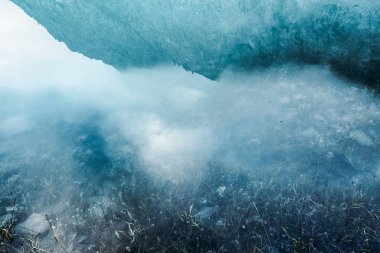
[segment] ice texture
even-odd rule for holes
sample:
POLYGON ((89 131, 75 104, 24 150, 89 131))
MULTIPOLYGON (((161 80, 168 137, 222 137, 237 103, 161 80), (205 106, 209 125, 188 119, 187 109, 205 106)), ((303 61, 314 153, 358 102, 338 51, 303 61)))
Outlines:
POLYGON ((101 1, 43 0, 11 0, 45 27, 57 39, 66 43, 70 49, 92 58, 99 59, 119 69, 130 67, 152 66, 161 63, 172 63, 179 64, 187 70, 199 73, 214 80, 226 67, 251 68, 286 61, 329 64, 336 71, 352 79, 362 81, 379 88, 380 68, 380 1, 350 1, 332 0, 328 1, 312 0, 308 1, 290 0, 208 0, 167 0, 163 1, 141 0, 122 1, 118 0, 101 1))

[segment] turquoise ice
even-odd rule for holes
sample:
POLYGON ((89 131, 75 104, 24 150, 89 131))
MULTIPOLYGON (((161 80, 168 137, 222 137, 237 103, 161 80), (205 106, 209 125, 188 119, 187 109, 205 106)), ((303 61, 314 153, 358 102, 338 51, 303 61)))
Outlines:
POLYGON ((130 67, 152 66, 161 63, 177 63, 187 70, 199 73, 214 80, 225 68, 232 67, 247 69, 287 61, 327 64, 340 73, 355 80, 363 81, 374 86, 379 86, 380 50, 380 1, 344 1, 336 0, 330 1, 268 0, 191 0, 167 0, 163 1, 143 0, 122 1, 118 0, 101 1, 43 0, 12 0, 45 27, 57 39, 66 43, 70 49, 92 58, 99 59, 119 69, 130 67))

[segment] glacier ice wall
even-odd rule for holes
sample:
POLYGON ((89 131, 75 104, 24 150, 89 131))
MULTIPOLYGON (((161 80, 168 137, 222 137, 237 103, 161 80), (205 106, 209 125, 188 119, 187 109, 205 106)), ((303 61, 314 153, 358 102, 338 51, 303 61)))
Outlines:
POLYGON ((11 0, 45 27, 57 39, 66 43, 70 49, 92 58, 99 59, 117 68, 123 69, 129 66, 151 66, 160 63, 176 63, 188 70, 199 73, 214 80, 227 67, 249 69, 259 66, 265 66, 284 61, 328 64, 339 73, 355 80, 361 81, 378 88, 380 80, 380 1, 347 1, 335 0, 329 1, 269 0, 211 0, 207 1, 197 0, 169 0, 163 1, 141 0, 124 1, 114 0, 105 1, 39 0, 11 0))

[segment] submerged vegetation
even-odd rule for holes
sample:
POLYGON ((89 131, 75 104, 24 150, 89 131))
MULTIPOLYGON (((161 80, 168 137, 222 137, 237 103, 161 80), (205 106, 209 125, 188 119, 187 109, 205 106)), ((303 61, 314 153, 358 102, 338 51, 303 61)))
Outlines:
MULTIPOLYGON (((100 191, 93 192, 93 196, 85 197, 83 193, 75 194, 67 202, 67 207, 57 215, 46 215, 50 228, 43 234, 17 233, 17 221, 32 208, 25 203, 14 202, 12 217, 8 222, 2 223, 1 232, 1 252, 190 252, 364 252, 378 252, 380 248, 380 214, 379 195, 367 190, 379 187, 374 180, 371 186, 367 185, 326 183, 322 185, 311 177, 302 177, 285 179, 257 177, 253 174, 244 174, 212 164, 204 177, 196 181, 177 183, 163 179, 154 179, 140 171, 128 172, 118 179, 119 184, 114 185, 113 189, 104 194, 100 191)), ((55 187, 51 197, 59 193, 60 187, 55 187)))
MULTIPOLYGON (((288 67, 265 74, 256 80, 257 86, 241 85, 236 88, 232 85, 218 86, 217 93, 193 109, 185 108, 157 111, 153 120, 149 117, 153 109, 138 111, 126 110, 121 113, 113 107, 103 113, 68 101, 43 97, 25 107, 38 109, 28 112, 30 124, 36 126, 14 133, 4 126, 0 141, 0 173, 1 183, 0 206, 0 252, 100 252, 184 252, 214 253, 229 252, 263 253, 300 252, 380 252, 380 216, 379 123, 379 108, 374 94, 352 87, 310 85, 307 81, 287 80, 292 74, 288 67), (40 114, 41 103, 50 109, 40 114), (145 123, 138 122, 140 118, 149 118, 145 123), (189 122, 195 125, 190 129, 189 122), (182 115, 183 110, 189 114, 182 115)), ((28 126, 25 117, 15 117, 11 121, 28 126)), ((327 75, 323 84, 336 84, 338 80, 327 75)), ((310 72, 297 71, 299 79, 310 76, 310 72)), ((315 77, 323 77, 322 73, 316 72, 315 77)))

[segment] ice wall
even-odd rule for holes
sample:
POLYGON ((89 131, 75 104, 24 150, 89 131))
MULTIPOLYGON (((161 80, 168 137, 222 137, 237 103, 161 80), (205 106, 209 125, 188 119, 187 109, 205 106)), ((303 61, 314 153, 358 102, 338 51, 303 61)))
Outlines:
POLYGON ((217 78, 224 69, 231 66, 246 69, 287 61, 329 64, 336 71, 352 79, 364 82, 375 87, 379 87, 380 70, 380 1, 342 1, 338 0, 326 1, 313 0, 309 1, 289 0, 238 0, 167 0, 163 1, 143 0, 122 1, 118 0, 101 1, 43 0, 11 0, 45 27, 57 39, 66 43, 70 49, 92 58, 99 59, 117 68, 121 69, 131 66, 151 66, 160 63, 176 63, 188 70, 199 73, 211 79, 217 78))

